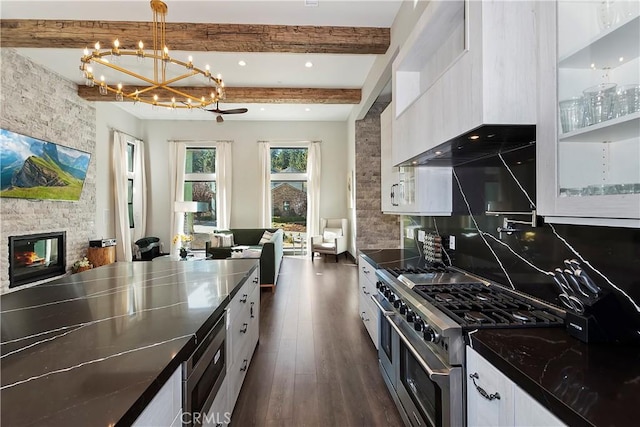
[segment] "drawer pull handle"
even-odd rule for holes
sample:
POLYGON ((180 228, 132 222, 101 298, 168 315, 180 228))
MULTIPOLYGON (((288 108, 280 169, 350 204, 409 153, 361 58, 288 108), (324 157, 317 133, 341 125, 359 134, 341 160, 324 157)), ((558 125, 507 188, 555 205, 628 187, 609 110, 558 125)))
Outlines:
POLYGON ((476 380, 480 378, 477 372, 474 373, 469 375, 472 380, 474 384, 474 385, 481 396, 490 401, 495 400, 500 400, 500 396, 498 392, 497 392, 490 394, 486 392, 483 388, 477 385, 476 380))
POLYGON ((257 276, 255 278, 254 276, 253 283, 257 284, 259 280, 257 276))
POLYGON ((254 306, 255 302, 252 301, 250 304, 251 305, 250 308, 250 316, 251 318, 255 318, 254 311, 254 306))
POLYGON ((248 294, 242 294, 242 299, 241 297, 240 302, 245 303, 247 302, 248 294))
POLYGON ((248 359, 244 359, 243 362, 243 364, 241 368, 240 369, 241 372, 246 371, 248 366, 248 359))
POLYGON ((370 292, 367 291, 365 286, 363 286, 362 289, 363 289, 363 293, 366 295, 370 295, 370 292))
POLYGON ((365 274, 369 274, 371 272, 369 271, 364 267, 362 267, 363 271, 365 274))
POLYGON ((366 322, 366 321, 370 321, 370 319, 369 318, 365 318, 365 314, 367 313, 363 312, 362 311, 361 319, 366 322))
POLYGON ((243 328, 239 331, 242 333, 246 333, 248 328, 248 323, 243 323, 243 328))

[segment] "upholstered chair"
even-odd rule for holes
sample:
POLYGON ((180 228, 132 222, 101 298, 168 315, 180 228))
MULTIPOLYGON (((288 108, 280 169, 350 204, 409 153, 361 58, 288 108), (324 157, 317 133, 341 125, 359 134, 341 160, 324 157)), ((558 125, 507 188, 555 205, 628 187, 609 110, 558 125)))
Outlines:
POLYGON ((311 241, 312 245, 311 252, 311 257, 313 262, 315 253, 324 254, 330 254, 335 256, 336 262, 338 262, 338 255, 344 253, 347 258, 347 253, 348 219, 344 218, 331 219, 325 218, 321 218, 320 235, 312 236, 311 241))

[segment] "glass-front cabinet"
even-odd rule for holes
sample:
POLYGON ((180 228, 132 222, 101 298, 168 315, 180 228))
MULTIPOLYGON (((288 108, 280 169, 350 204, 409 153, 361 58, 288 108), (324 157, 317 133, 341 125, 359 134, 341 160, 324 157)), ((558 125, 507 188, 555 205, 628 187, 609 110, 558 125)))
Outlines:
POLYGON ((586 1, 561 0, 540 5, 539 40, 538 137, 538 209, 548 222, 636 227, 640 227, 640 3, 636 0, 592 0, 586 1))

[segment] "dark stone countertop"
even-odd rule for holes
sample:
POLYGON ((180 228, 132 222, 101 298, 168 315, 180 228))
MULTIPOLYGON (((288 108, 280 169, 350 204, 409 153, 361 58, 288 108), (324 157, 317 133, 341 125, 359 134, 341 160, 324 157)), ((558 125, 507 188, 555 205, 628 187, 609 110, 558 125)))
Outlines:
POLYGON ((425 260, 414 251, 402 249, 366 249, 359 252, 370 263, 377 268, 415 268, 425 266, 425 260))
POLYGON ((1 296, 1 415, 0 424, 10 426, 33 425, 61 426, 78 425, 128 425, 134 421, 171 375, 191 353, 219 317, 234 294, 258 265, 257 260, 148 262, 116 263, 1 296))
POLYGON ((600 426, 633 426, 640 401, 640 348, 586 344, 570 336, 561 328, 533 328, 528 329, 485 329, 471 334, 470 342, 475 350, 565 423, 571 426, 587 425, 600 426))
MULTIPOLYGON (((623 426, 634 425, 635 414, 640 404, 640 347, 611 346, 604 344, 586 344, 568 335, 564 328, 529 328, 525 329, 484 329, 470 334, 469 341, 476 351, 565 423, 571 426, 591 425, 596 426, 623 426)), ((420 258, 413 252, 400 249, 373 249, 360 252, 376 268, 410 267, 421 266, 420 258)))

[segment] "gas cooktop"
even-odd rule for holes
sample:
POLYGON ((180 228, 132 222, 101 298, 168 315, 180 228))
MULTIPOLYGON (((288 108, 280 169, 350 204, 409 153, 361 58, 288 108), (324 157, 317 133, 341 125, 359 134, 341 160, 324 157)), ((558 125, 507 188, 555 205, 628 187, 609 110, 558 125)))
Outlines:
POLYGON ((522 327, 559 326, 564 325, 564 321, 533 299, 529 299, 496 286, 489 286, 479 283, 457 284, 459 283, 439 284, 435 283, 427 285, 416 285, 413 290, 460 325, 464 329, 491 328, 522 327))

